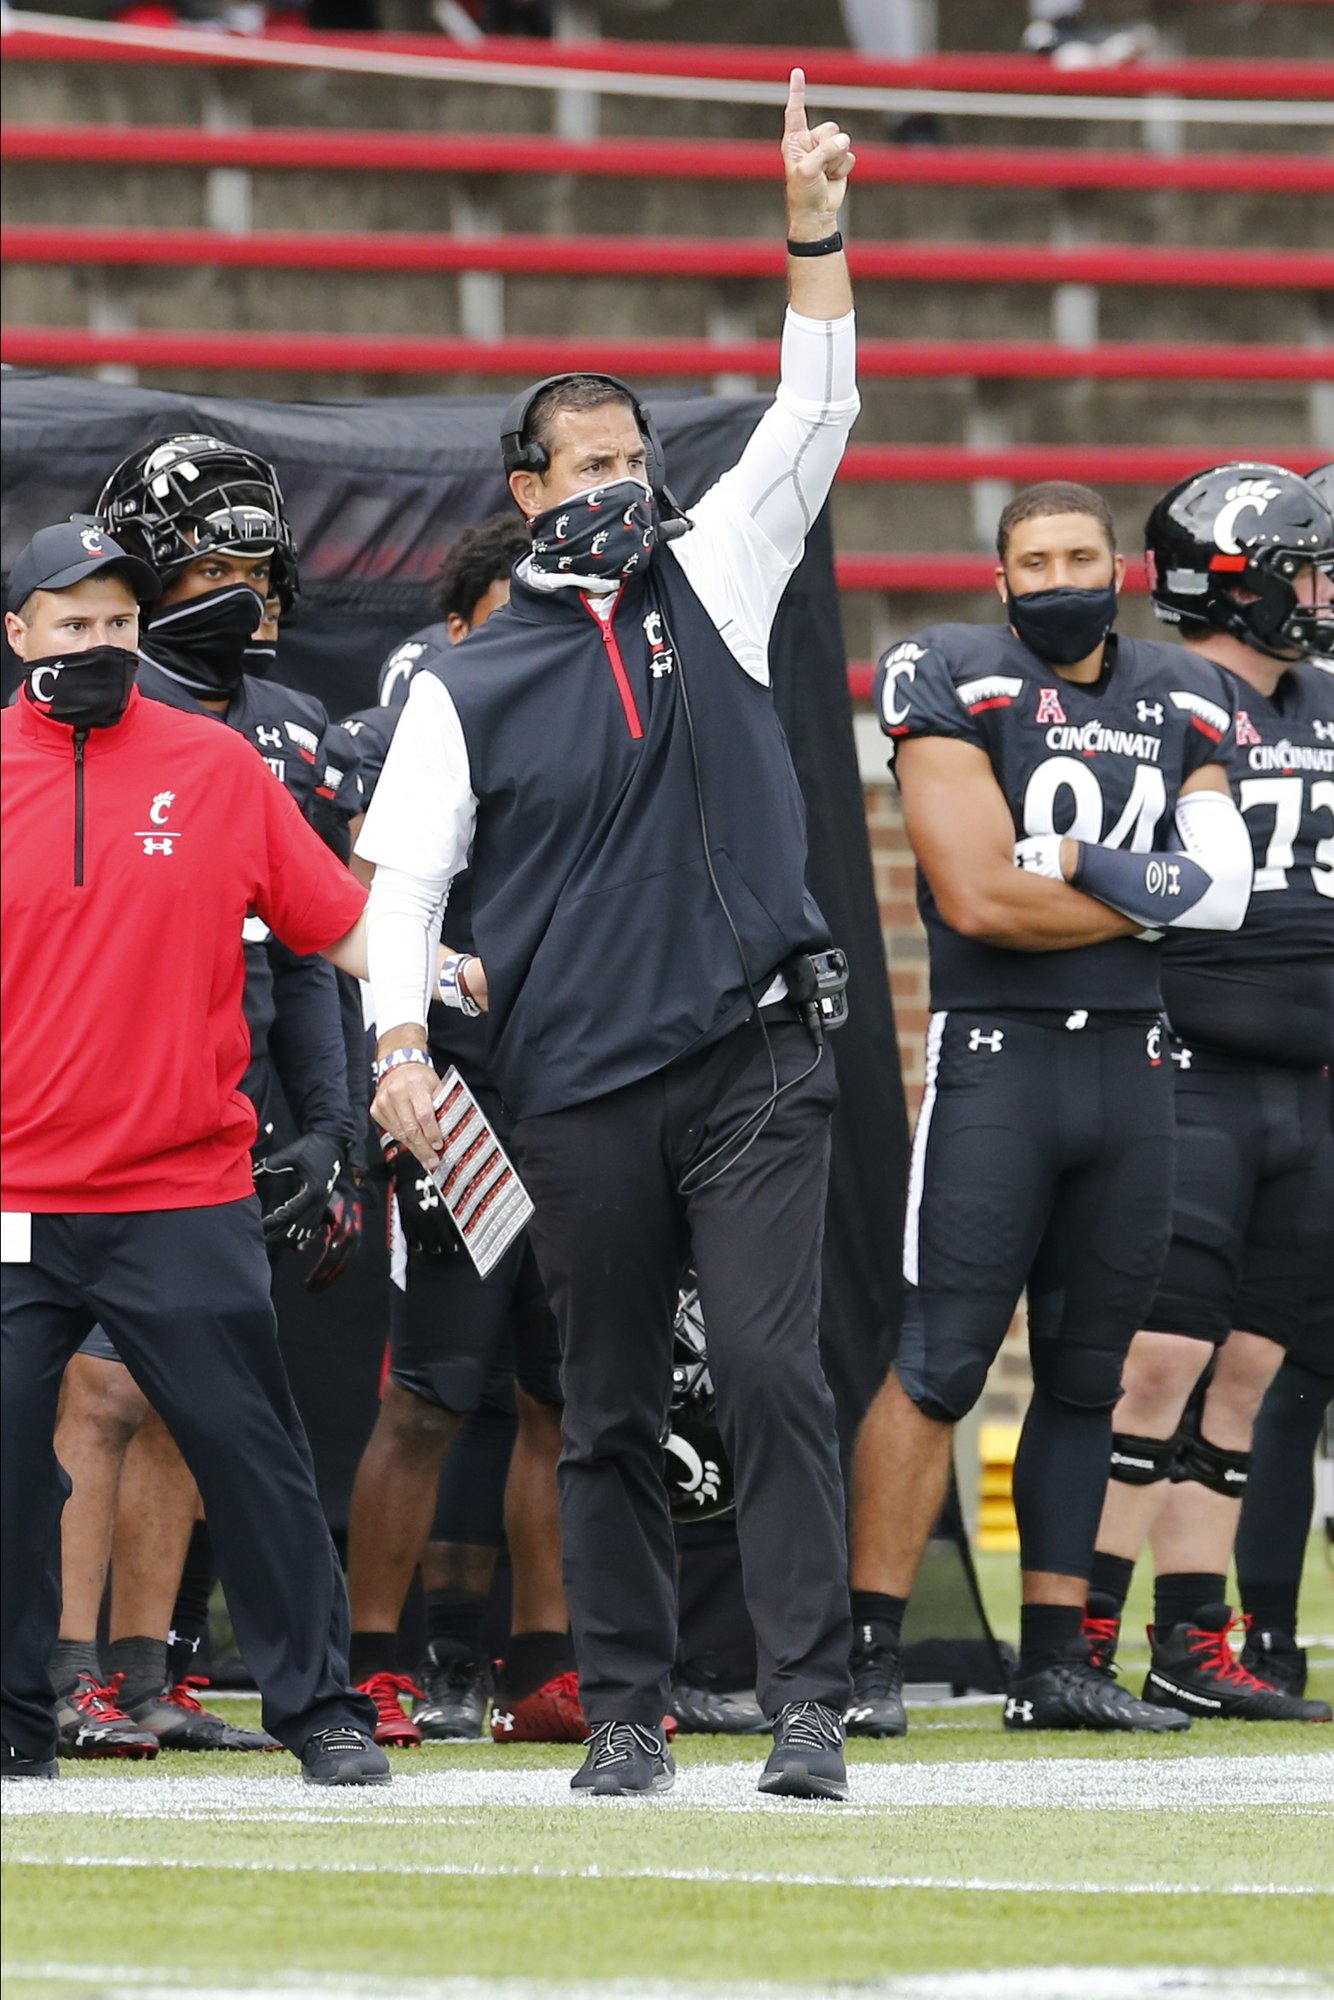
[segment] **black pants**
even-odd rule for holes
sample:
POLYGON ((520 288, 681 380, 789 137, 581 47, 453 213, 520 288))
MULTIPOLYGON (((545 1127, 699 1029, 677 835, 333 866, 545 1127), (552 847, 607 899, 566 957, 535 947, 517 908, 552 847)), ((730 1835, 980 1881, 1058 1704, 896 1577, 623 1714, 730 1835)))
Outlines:
POLYGON ((1165 1037, 1157 1022, 1077 1011, 1065 1016, 970 1012, 934 1014, 928 1038, 927 1084, 914 1138, 905 1237, 905 1315, 895 1371, 907 1396, 936 1421, 957 1422, 977 1403, 1022 1291, 1026 1288, 1034 1388, 1015 1467, 1014 1488, 1024 1568, 1087 1577, 1110 1459, 1111 1420, 1126 1352, 1154 1292, 1168 1244, 1174 1150, 1173 1100, 1165 1037))
POLYGON ((348 1612, 343 1580, 317 1497, 309 1451, 279 1354, 257 1203, 253 1199, 215 1207, 132 1214, 33 1216, 31 1262, 4 1265, 0 1290, 3 1541, 3 1600, 0 1645, 4 1740, 17 1755, 39 1759, 55 1754, 55 1733, 48 1665, 59 1622, 59 1520, 71 1484, 55 1457, 52 1438, 64 1366, 96 1320, 104 1325, 143 1393, 164 1419, 200 1487, 237 1637, 263 1695, 264 1726, 297 1753, 313 1732, 341 1723, 373 1728, 372 1706, 347 1685, 348 1612))
MULTIPOLYGON (((830 1055, 782 1097, 748 1151, 711 1184, 683 1197, 680 1181, 770 1095, 771 1067, 760 1027, 753 1019, 714 1045, 638 1083, 564 1111, 518 1122, 514 1156, 537 1207, 530 1229, 563 1345, 564 1445, 559 1474, 564 1570, 585 1711, 594 1724, 615 1718, 657 1726, 665 1710, 676 1625, 673 1531, 661 1464, 672 1360, 671 1330, 681 1271, 688 1259, 697 1272, 722 1435, 734 1468, 745 1594, 758 1642, 758 1696, 769 1715, 794 1699, 847 1703, 849 1632, 843 1499, 832 1397, 822 1374, 817 1345, 821 1249, 829 1154, 829 1118, 838 1094, 830 1055)), ((797 1021, 768 1024, 781 1083, 796 1078, 815 1061, 813 1043, 797 1021)))

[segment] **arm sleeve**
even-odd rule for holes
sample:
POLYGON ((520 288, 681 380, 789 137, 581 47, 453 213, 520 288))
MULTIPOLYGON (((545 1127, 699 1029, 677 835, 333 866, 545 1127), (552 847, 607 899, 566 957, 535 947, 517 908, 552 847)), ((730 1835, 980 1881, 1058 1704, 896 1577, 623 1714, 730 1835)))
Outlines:
POLYGON ((1180 848, 1164 853, 1138 853, 1080 842, 1073 885, 1125 915, 1155 928, 1237 931, 1244 920, 1251 891, 1253 860, 1246 824, 1229 795, 1200 789, 1179 799, 1174 822, 1180 848))
POLYGON ((366 904, 366 892, 307 822, 286 788, 275 782, 262 760, 255 758, 253 820, 262 833, 252 902, 262 919, 285 945, 302 955, 322 950, 350 932, 366 904))
POLYGON ((890 648, 879 662, 875 679, 874 697, 882 731, 890 740, 891 762, 896 743, 912 736, 942 736, 963 741, 985 750, 987 745, 980 725, 963 704, 944 655, 934 647, 909 639, 890 648))
POLYGON ((768 685, 767 644, 779 598, 802 555, 805 539, 828 494, 860 406, 855 374, 855 314, 833 321, 811 320, 788 309, 784 327, 780 384, 774 402, 763 415, 737 463, 688 511, 696 528, 671 549, 741 665, 754 679, 768 685))
POLYGON ((267 947, 273 971, 274 1018, 269 1035, 269 1049, 277 1077, 300 1132, 320 1131, 347 1141, 352 1137, 346 1058, 336 968, 318 956, 300 958, 275 939, 267 947))
POLYGON ((466 866, 476 820, 477 802, 471 788, 470 764, 460 719, 448 691, 433 673, 416 679, 385 759, 383 775, 358 838, 357 852, 377 868, 368 912, 368 956, 375 1019, 382 1032, 403 1022, 426 1024, 442 915, 452 879, 466 866))

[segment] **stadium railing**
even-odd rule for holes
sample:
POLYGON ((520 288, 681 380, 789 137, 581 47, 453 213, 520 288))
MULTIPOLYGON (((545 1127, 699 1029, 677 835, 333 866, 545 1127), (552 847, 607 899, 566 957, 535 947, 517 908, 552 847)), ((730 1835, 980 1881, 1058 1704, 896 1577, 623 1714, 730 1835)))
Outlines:
MULTIPOLYGON (((202 228, 39 224, 10 224, 0 238, 0 257, 6 263, 154 265, 432 273, 475 271, 524 275, 779 278, 787 267, 781 242, 719 237, 614 237, 513 233, 492 236, 402 231, 225 231, 202 228)), ((1200 287, 1314 291, 1334 287, 1334 251, 1109 244, 1090 245, 857 240, 853 262, 857 281, 1200 287)))
MULTIPOLYGON (((10 122, 0 132, 0 162, 27 162, 454 174, 476 172, 479 142, 485 137, 488 176, 530 174, 661 180, 772 181, 775 150, 770 142, 655 139, 650 149, 639 139, 570 140, 547 135, 451 133, 262 127, 232 130, 147 125, 27 125, 10 122)), ((1075 148, 970 146, 907 147, 857 143, 858 184, 1253 193, 1334 193, 1334 156, 1249 152, 1160 154, 1075 148)))

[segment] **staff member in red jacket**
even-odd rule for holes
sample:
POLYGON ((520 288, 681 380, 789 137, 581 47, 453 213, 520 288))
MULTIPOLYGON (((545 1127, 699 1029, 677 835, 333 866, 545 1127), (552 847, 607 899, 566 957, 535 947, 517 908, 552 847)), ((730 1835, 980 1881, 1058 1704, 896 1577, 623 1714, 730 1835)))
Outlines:
POLYGON ((4 1776, 55 1776, 56 1730, 47 1667, 58 1624, 58 1522, 69 1485, 52 1448, 59 1380, 71 1353, 99 1320, 177 1440, 202 1492, 237 1634, 264 1697, 264 1725, 299 1756, 310 1782, 387 1782, 388 1762, 371 1739, 372 1705, 348 1686, 346 1594, 314 1486, 309 1452, 279 1356, 250 1152, 256 1116, 238 1087, 250 1050, 242 1009, 242 921, 253 911, 295 952, 323 954, 364 977, 363 890, 323 844, 249 743, 213 722, 145 699, 135 687, 139 602, 158 594, 156 574, 91 525, 71 522, 41 530, 13 565, 5 630, 28 671, 17 701, 0 717, 3 868, 3 1269, 1 1291, 3 1552, 0 1696, 4 1776))

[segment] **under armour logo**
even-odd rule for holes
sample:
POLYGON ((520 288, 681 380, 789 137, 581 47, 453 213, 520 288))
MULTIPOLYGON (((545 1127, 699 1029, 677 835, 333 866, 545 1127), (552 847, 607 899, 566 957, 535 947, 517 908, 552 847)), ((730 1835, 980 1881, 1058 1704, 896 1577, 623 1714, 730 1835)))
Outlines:
POLYGON ((1004 1032, 998 1030, 987 1033, 975 1028, 970 1031, 968 1047, 971 1052, 976 1052, 985 1047, 991 1052, 998 1052, 1003 1044, 1004 1032))
POLYGON ((1174 1048, 1170 1053, 1171 1061, 1182 1070, 1189 1070, 1192 1066, 1192 1051, 1186 1047, 1174 1048))
POLYGON ((419 1206, 426 1211, 440 1206, 440 1198, 433 1179, 428 1175, 424 1175, 414 1183, 414 1190, 419 1206))
POLYGON ((256 740, 259 745, 274 748, 282 747, 283 737, 280 730, 259 725, 256 730, 256 740))
POLYGON ((1148 702, 1142 700, 1137 702, 1136 707, 1137 720, 1142 724, 1151 723, 1160 727, 1163 721, 1163 709, 1161 704, 1148 702))
POLYGON ((1329 742, 1334 741, 1334 722, 1328 722, 1318 719, 1313 722, 1314 733, 1320 742, 1329 742))
POLYGON ((1067 1030, 1075 1031, 1082 1030, 1085 1026, 1089 1017, 1088 1010, 1080 1008, 1073 1011, 1067 1018, 1064 1024, 1067 1030))
POLYGON ((512 1712, 493 1710, 492 1717, 492 1727, 508 1733, 512 1732, 514 1728, 514 1716, 512 1712))
POLYGON ((150 809, 149 819, 155 827, 164 825, 176 795, 172 792, 168 791, 157 794, 150 809))
POLYGON ((650 672, 653 678, 661 678, 671 674, 674 667, 674 654, 670 651, 665 649, 654 653, 650 660, 650 672))
POLYGON ((157 837, 147 833, 139 835, 143 841, 143 851, 145 855, 161 854, 170 856, 174 851, 174 842, 177 835, 167 834, 157 837))
POLYGON ((1005 1710, 1005 1720, 1030 1724, 1034 1721, 1034 1703, 1028 1699, 1021 1700, 1011 1697, 1007 1699, 1005 1710))

